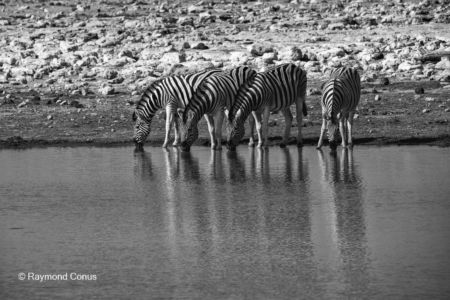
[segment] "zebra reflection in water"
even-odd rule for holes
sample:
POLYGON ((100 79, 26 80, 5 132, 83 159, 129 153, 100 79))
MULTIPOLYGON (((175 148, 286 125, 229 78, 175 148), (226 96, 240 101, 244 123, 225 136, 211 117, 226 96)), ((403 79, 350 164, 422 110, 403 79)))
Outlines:
MULTIPOLYGON (((309 198, 309 177, 307 161, 304 157, 301 149, 290 147, 271 152, 263 149, 250 148, 248 153, 236 152, 228 154, 209 150, 206 157, 198 152, 187 153, 174 149, 161 153, 161 157, 152 156, 152 165, 152 177, 143 172, 136 172, 144 176, 143 181, 154 181, 158 189, 153 191, 164 195, 165 201, 156 200, 161 208, 159 217, 160 227, 164 228, 164 234, 161 238, 167 252, 169 273, 176 273, 172 279, 175 284, 192 284, 191 280, 219 281, 225 277, 242 282, 248 279, 245 274, 261 274, 269 280, 276 281, 288 295, 294 286, 289 274, 297 274, 301 280, 300 287, 306 293, 310 290, 317 290, 318 272, 314 260, 314 251, 311 230, 311 202, 309 198)), ((294 285, 299 289, 297 280, 294 285)), ((155 212, 148 212, 153 216, 155 212)))
POLYGON ((366 234, 366 226, 363 197, 364 193, 361 177, 354 162, 353 153, 351 149, 343 148, 340 156, 336 154, 324 155, 322 150, 317 151, 323 178, 323 182, 327 184, 330 190, 332 199, 330 205, 331 209, 332 227, 331 229, 334 235, 334 239, 340 259, 342 271, 352 285, 345 288, 349 289, 345 294, 357 294, 366 293, 369 287, 369 266, 368 249, 366 234))

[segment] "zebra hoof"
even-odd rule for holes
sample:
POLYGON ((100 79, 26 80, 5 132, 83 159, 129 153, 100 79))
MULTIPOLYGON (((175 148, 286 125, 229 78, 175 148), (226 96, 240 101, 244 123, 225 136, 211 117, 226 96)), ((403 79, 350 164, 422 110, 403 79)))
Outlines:
POLYGON ((248 145, 248 147, 255 147, 255 143, 253 142, 249 142, 248 145))
POLYGON ((284 143, 280 143, 279 147, 282 148, 286 148, 286 144, 284 143))
POLYGON ((349 143, 347 146, 348 149, 353 149, 353 143, 349 143))
POLYGON ((302 148, 303 146, 303 142, 298 142, 297 145, 298 148, 302 148))

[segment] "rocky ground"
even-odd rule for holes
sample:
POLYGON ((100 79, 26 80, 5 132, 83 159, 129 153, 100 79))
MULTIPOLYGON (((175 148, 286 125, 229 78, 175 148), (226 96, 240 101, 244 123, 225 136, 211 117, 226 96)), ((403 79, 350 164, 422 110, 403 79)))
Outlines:
MULTIPOLYGON (((161 76, 211 68, 225 69, 240 65, 248 65, 260 70, 272 65, 287 62, 298 64, 308 72, 308 94, 307 103, 310 114, 306 119, 302 128, 307 144, 317 143, 320 126, 320 85, 331 68, 345 65, 359 68, 362 77, 363 92, 355 125, 356 144, 417 143, 450 145, 450 30, 450 0, 424 1, 295 1, 129 1, 10 1, 0 0, 0 147, 9 147, 56 144, 61 145, 85 144, 105 145, 130 143, 133 129, 131 118, 133 103, 150 82, 161 76)), ((149 142, 160 145, 164 134, 163 114, 156 116, 149 142)), ((272 114, 270 134, 275 144, 283 129, 283 117, 272 114)), ((202 121, 200 145, 207 142, 206 123, 202 121)), ((298 128, 294 121, 292 135, 298 128)))

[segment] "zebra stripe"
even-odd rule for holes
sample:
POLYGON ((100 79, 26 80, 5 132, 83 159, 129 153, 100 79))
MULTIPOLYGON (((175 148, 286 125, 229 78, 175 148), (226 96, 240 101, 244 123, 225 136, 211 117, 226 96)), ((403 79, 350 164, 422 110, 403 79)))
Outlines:
MULTIPOLYGON (((155 114, 159 109, 166 108, 166 133, 163 147, 167 146, 170 133, 170 129, 176 115, 176 109, 179 107, 185 107, 196 90, 203 80, 212 74, 220 71, 216 70, 207 70, 199 72, 180 75, 176 75, 162 78, 155 81, 145 90, 141 98, 136 105, 133 115, 133 121, 136 121, 135 125, 134 138, 137 147, 142 148, 144 142, 150 132, 150 125, 155 114)), ((178 129, 175 121, 175 145, 179 142, 178 129)))
POLYGON ((181 140, 182 149, 188 152, 190 147, 198 137, 198 123, 203 115, 206 115, 211 139, 211 149, 221 149, 221 141, 223 114, 225 110, 229 111, 233 104, 237 93, 243 84, 256 75, 255 71, 248 67, 239 67, 220 73, 215 73, 204 80, 189 103, 184 111, 180 110, 180 112, 183 112, 182 117, 184 128, 181 140))
POLYGON ((352 146, 352 127, 354 114, 359 103, 361 86, 360 77, 357 70, 345 67, 335 69, 331 72, 330 77, 323 85, 321 102, 322 110, 322 124, 321 131, 317 148, 321 147, 323 143, 324 130, 328 129, 328 136, 330 147, 334 150, 337 146, 337 128, 338 122, 342 141, 342 146, 352 146))
MULTIPOLYGON (((307 111, 305 102, 307 81, 306 72, 300 68, 293 64, 283 64, 269 69, 264 72, 259 73, 251 80, 246 83, 240 90, 228 117, 232 128, 229 134, 228 141, 230 149, 234 149, 244 135, 245 131, 244 122, 252 111, 255 118, 259 142, 258 146, 267 145, 269 112, 275 112, 282 111, 286 120, 286 126, 283 139, 281 146, 285 146, 289 137, 292 120, 292 114, 290 110, 290 106, 295 103, 297 111, 296 115, 298 126, 298 131, 297 142, 299 146, 302 144, 301 125, 302 127, 302 114, 306 117, 307 111), (261 123, 261 113, 263 113, 262 124, 261 123)), ((250 126, 251 130, 250 144, 253 144, 253 126, 250 126)))

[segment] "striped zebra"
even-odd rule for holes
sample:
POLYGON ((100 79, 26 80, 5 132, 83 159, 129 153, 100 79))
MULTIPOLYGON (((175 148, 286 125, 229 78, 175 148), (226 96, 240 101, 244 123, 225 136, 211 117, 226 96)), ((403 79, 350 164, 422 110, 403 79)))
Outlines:
POLYGON ((180 75, 176 75, 162 78, 155 81, 146 89, 141 98, 136 105, 132 118, 135 122, 134 141, 138 150, 143 148, 143 144, 150 132, 150 126, 155 113, 160 109, 165 108, 166 112, 165 140, 162 147, 167 147, 172 123, 175 123, 175 140, 173 144, 175 146, 179 144, 178 122, 174 122, 177 116, 176 111, 178 107, 183 107, 187 104, 197 88, 203 80, 212 74, 220 71, 218 70, 207 70, 199 72, 180 75))
MULTIPOLYGON (((228 118, 231 125, 228 138, 228 148, 233 151, 236 146, 244 135, 245 131, 244 126, 245 119, 252 113, 255 121, 259 141, 257 147, 267 146, 268 132, 268 124, 270 112, 276 112, 281 110, 286 120, 286 125, 283 140, 280 146, 285 147, 289 138, 292 121, 292 114, 290 110, 290 106, 295 103, 298 128, 297 145, 302 146, 302 136, 301 132, 302 122, 302 115, 307 116, 307 110, 305 102, 307 81, 306 72, 300 68, 293 64, 283 64, 269 69, 264 72, 258 73, 254 78, 244 85, 236 97, 235 103, 230 112, 228 118)), ((248 145, 253 146, 253 118, 250 118, 251 137, 248 145)))
POLYGON ((204 114, 207 122, 211 140, 211 149, 221 150, 222 130, 222 124, 224 116, 224 111, 229 111, 233 105, 236 95, 243 84, 256 75, 257 72, 248 67, 239 67, 223 72, 213 74, 203 81, 185 109, 179 108, 178 111, 182 120, 183 127, 181 141, 181 148, 185 151, 189 151, 191 146, 198 137, 198 123, 204 114))
POLYGON ((360 92, 361 88, 360 77, 356 69, 344 67, 335 69, 331 72, 330 78, 323 84, 321 104, 322 108, 322 124, 319 141, 317 147, 319 150, 323 144, 324 131, 328 128, 328 136, 330 147, 334 151, 337 147, 337 127, 339 121, 339 129, 342 140, 342 146, 346 148, 347 144, 350 148, 353 146, 352 139, 352 131, 353 119, 360 97, 360 92))

